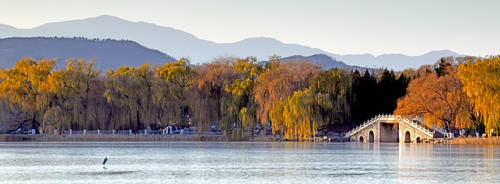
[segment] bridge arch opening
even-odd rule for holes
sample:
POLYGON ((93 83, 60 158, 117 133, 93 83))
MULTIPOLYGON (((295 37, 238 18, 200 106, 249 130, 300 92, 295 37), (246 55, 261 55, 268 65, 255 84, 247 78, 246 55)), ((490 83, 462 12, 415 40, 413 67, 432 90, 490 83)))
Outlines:
POLYGON ((346 133, 345 137, 357 142, 392 142, 409 143, 426 142, 433 139, 434 132, 430 131, 424 127, 419 123, 411 119, 407 119, 404 117, 396 115, 379 115, 346 133), (377 133, 377 137, 375 138, 375 133, 377 133))
POLYGON ((405 143, 411 143, 411 139, 410 132, 408 131, 406 131, 405 136, 405 143))
POLYGON ((375 132, 371 131, 369 133, 369 142, 374 142, 374 133, 375 132))
POLYGON ((417 143, 421 143, 421 141, 420 137, 417 137, 416 140, 417 143))

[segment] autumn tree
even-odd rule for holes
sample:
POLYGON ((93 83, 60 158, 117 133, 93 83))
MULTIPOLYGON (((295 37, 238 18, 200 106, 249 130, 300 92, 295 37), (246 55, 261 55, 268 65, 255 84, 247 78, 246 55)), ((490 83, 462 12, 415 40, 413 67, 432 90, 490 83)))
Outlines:
POLYGON ((140 94, 138 89, 141 87, 135 77, 135 67, 126 66, 122 66, 115 70, 110 70, 105 74, 106 80, 105 84, 107 88, 104 94, 107 100, 112 106, 113 111, 112 113, 118 118, 114 118, 115 124, 119 124, 121 128, 140 128, 141 124, 139 114, 140 107, 139 106, 140 98, 140 94), (119 122, 128 122, 128 127, 127 127, 119 122))
POLYGON ((262 125, 267 125, 269 118, 269 111, 273 108, 273 104, 278 102, 281 99, 285 99, 296 91, 305 89, 305 88, 309 87, 311 81, 314 77, 319 72, 320 68, 306 61, 291 61, 287 62, 275 63, 266 68, 266 69, 258 78, 253 93, 257 105, 257 118, 262 125))
MULTIPOLYGON (((24 120, 30 120, 33 122, 41 122, 43 111, 47 109, 48 103, 47 98, 42 98, 42 87, 53 70, 55 62, 54 60, 44 59, 37 61, 31 58, 24 58, 14 63, 14 68, 0 69, 0 97, 8 101, 8 104, 13 108, 18 108, 25 112, 24 120)), ((43 123, 41 127, 44 127, 43 123)))
POLYGON ((191 86, 189 92, 190 98, 188 99, 190 108, 192 111, 193 117, 193 121, 199 128, 198 130, 200 134, 202 130, 206 130, 213 124, 217 125, 217 127, 221 127, 222 112, 221 107, 223 99, 228 97, 229 94, 226 88, 230 87, 234 81, 238 78, 239 74, 234 68, 234 58, 219 58, 213 62, 200 66, 198 71, 196 73, 194 80, 195 85, 191 86))
POLYGON ((500 122, 500 56, 493 56, 475 60, 475 62, 470 62, 460 65, 458 72, 458 77, 463 84, 463 90, 474 106, 474 110, 481 118, 484 122, 486 131, 491 137, 492 131, 490 130, 498 130, 500 122))
POLYGON ((321 111, 321 109, 331 109, 332 104, 327 95, 325 94, 315 94, 313 90, 307 88, 307 89, 296 91, 290 96, 285 98, 281 98, 278 102, 274 103, 270 113, 269 117, 272 122, 273 134, 278 134, 285 138, 298 140, 309 139, 315 135, 317 130, 321 125, 326 124, 324 116, 321 111))
POLYGON ((189 60, 182 58, 175 62, 168 62, 162 65, 156 67, 155 75, 158 79, 156 85, 155 93, 153 102, 158 107, 157 118, 160 121, 174 121, 184 125, 188 124, 189 107, 187 98, 188 98, 186 90, 193 84, 196 70, 191 68, 189 60), (165 115, 167 119, 164 119, 165 115))
POLYGON ((43 90, 50 100, 50 105, 44 116, 44 122, 55 123, 58 129, 70 128, 74 129, 85 128, 108 128, 99 123, 104 115, 99 113, 103 112, 101 108, 103 104, 102 89, 98 87, 102 85, 100 75, 100 71, 96 67, 95 61, 88 62, 83 59, 68 59, 66 68, 64 68, 50 74, 47 81, 43 87, 43 90))
POLYGON ((152 67, 148 64, 143 64, 137 68, 133 74, 133 77, 137 84, 139 88, 135 89, 138 93, 138 97, 136 103, 138 108, 136 112, 136 118, 139 124, 143 124, 140 127, 147 129, 151 128, 152 125, 155 125, 154 121, 153 100, 153 94, 155 78, 155 72, 152 67))
POLYGON ((433 126, 443 126, 449 131, 453 130, 458 125, 463 125, 472 124, 471 109, 468 105, 468 101, 462 89, 462 84, 456 74, 456 67, 453 65, 448 65, 442 68, 438 67, 440 72, 432 72, 411 81, 408 87, 406 96, 399 100, 395 113, 397 114, 415 116, 421 116, 428 125, 433 126))
POLYGON ((317 110, 323 118, 322 122, 324 122, 332 124, 337 123, 344 122, 351 118, 351 106, 352 84, 352 78, 350 72, 345 71, 344 69, 333 68, 327 71, 320 71, 314 78, 311 84, 310 88, 316 96, 324 96, 328 102, 318 102, 318 104, 330 103, 332 105, 327 105, 317 106, 317 110))
POLYGON ((248 132, 249 135, 253 135, 252 129, 256 122, 256 104, 253 95, 254 86, 257 78, 263 70, 262 66, 258 65, 255 58, 251 57, 248 57, 244 59, 236 59, 236 60, 233 66, 234 70, 239 74, 232 84, 225 89, 231 94, 227 98, 223 99, 221 110, 223 114, 222 123, 225 130, 230 133, 235 133, 233 137, 239 138, 244 137, 244 133, 248 132))

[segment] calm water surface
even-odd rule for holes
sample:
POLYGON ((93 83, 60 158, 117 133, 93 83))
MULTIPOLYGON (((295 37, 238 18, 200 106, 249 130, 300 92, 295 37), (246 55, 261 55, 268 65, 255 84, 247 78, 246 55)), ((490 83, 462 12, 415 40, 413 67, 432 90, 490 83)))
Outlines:
POLYGON ((345 143, 341 144, 313 143, 257 143, 235 142, 226 143, 196 142, 173 142, 169 143, 0 143, 0 183, 207 183, 211 184, 230 183, 339 183, 500 183, 500 146, 472 146, 393 144, 345 143), (106 170, 101 166, 104 156, 109 158, 106 170))

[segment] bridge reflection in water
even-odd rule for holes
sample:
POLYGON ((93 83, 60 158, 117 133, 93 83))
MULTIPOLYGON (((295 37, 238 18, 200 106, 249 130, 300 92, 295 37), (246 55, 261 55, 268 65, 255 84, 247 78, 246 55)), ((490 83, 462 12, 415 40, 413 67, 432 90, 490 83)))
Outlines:
POLYGON ((428 129, 424 126, 416 119, 412 120, 398 115, 379 115, 367 121, 361 125, 346 133, 345 137, 348 138, 352 141, 365 142, 398 142, 402 141, 406 143, 419 143, 423 141, 431 140, 437 136, 436 131, 428 129))

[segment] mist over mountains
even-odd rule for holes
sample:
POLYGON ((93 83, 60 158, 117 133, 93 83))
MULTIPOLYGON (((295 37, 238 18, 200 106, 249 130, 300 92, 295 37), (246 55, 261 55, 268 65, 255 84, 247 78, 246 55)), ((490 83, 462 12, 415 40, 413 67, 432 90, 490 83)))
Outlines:
POLYGON ((273 55, 279 55, 283 57, 288 57, 297 55, 308 56, 319 54, 323 54, 331 57, 337 61, 341 61, 348 65, 377 68, 386 68, 400 70, 407 68, 416 68, 424 64, 432 64, 441 57, 450 56, 456 57, 461 55, 449 50, 432 51, 428 53, 418 56, 410 56, 399 54, 387 54, 378 56, 374 56, 369 54, 353 55, 344 55, 326 52, 320 49, 297 44, 287 44, 272 38, 259 37, 255 38, 249 38, 233 43, 218 43, 200 39, 189 33, 169 27, 159 26, 154 24, 143 22, 133 22, 111 16, 105 15, 92 18, 59 22, 49 23, 29 29, 20 29, 6 25, 0 25, 0 38, 19 37, 38 37, 42 36, 47 37, 80 37, 124 40, 132 40, 148 48, 156 49, 171 56, 176 58, 185 57, 190 59, 192 63, 198 63, 207 62, 219 56, 233 56, 238 57, 255 56, 260 61, 266 60, 273 55))

